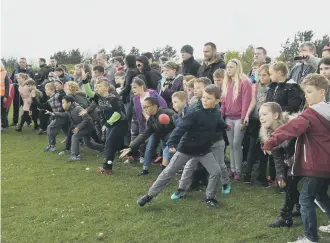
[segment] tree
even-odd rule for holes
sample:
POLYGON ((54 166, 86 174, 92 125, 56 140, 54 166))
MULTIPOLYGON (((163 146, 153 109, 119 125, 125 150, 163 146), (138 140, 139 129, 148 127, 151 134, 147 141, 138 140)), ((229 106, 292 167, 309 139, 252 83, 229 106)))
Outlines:
POLYGON ((228 60, 235 59, 240 59, 241 55, 238 51, 227 51, 225 55, 225 62, 227 63, 230 61, 228 60))
POLYGON ((322 51, 324 46, 328 44, 330 44, 330 39, 328 35, 325 35, 321 38, 323 39, 318 39, 314 41, 314 44, 316 48, 316 53, 318 57, 321 57, 322 55, 322 51))
POLYGON ((225 57, 225 62, 227 63, 232 59, 237 59, 242 63, 243 71, 244 73, 248 73, 252 65, 254 57, 254 47, 251 45, 249 45, 245 51, 241 53, 237 51, 230 51, 226 52, 225 57))
POLYGON ((65 64, 77 64, 81 63, 84 57, 82 53, 80 52, 79 48, 77 49, 73 49, 70 51, 69 51, 67 63, 65 64))
POLYGON ((129 54, 137 56, 141 56, 140 55, 139 49, 133 46, 130 51, 129 54))
POLYGON ((56 59, 59 65, 60 64, 67 64, 69 55, 68 54, 65 50, 63 51, 59 51, 54 53, 52 57, 56 59))
POLYGON ((159 48, 159 47, 153 50, 153 56, 156 61, 158 61, 161 56, 165 56, 169 58, 170 59, 174 58, 176 56, 176 52, 177 52, 172 46, 166 45, 165 47, 161 48, 159 48))
POLYGON ((111 57, 113 58, 117 56, 122 56, 124 59, 126 55, 125 52, 124 48, 120 45, 117 46, 114 46, 116 47, 112 50, 110 52, 111 57))
POLYGON ((17 66, 17 59, 13 57, 8 57, 10 58, 5 59, 7 58, 1 58, 1 61, 5 68, 8 72, 12 72, 17 66))

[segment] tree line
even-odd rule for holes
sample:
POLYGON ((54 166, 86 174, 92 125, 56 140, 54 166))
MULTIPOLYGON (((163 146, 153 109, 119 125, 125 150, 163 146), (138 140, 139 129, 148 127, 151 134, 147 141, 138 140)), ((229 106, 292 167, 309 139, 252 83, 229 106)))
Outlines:
MULTIPOLYGON (((314 31, 308 30, 310 31, 297 32, 293 38, 287 38, 285 42, 281 46, 280 56, 276 57, 276 61, 283 61, 287 63, 290 68, 294 64, 293 59, 298 53, 300 44, 309 41, 314 43, 316 47, 316 54, 320 57, 324 46, 330 43, 329 37, 326 33, 321 39, 314 39, 314 31)), ((91 59, 94 58, 86 53, 82 53, 79 49, 66 50, 55 52, 52 57, 56 58, 59 64, 78 64, 87 59, 91 59)), ((226 62, 233 58, 237 58, 242 62, 244 71, 247 72, 251 66, 253 61, 254 49, 254 45, 249 45, 244 52, 234 51, 227 51, 225 54, 225 60, 226 62)), ((130 50, 126 52, 122 45, 118 45, 108 52, 102 48, 102 51, 110 58, 120 56, 124 57, 128 54, 141 55, 140 51, 137 47, 133 46, 130 50)), ((157 62, 161 56, 165 56, 171 59, 176 59, 178 53, 171 45, 167 45, 164 47, 158 47, 152 51, 155 61, 157 62)), ((1 58, 2 62, 8 71, 14 70, 17 64, 17 58, 11 57, 9 58, 1 58)))

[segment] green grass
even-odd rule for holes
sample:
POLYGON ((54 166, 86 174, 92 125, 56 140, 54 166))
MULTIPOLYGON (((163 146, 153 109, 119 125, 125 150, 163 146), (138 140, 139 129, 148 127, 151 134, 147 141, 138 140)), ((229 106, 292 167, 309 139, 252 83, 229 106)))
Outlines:
MULTIPOLYGON (((67 157, 60 157, 55 153, 46 153, 42 150, 47 144, 46 136, 37 136, 28 128, 24 127, 23 133, 14 132, 12 128, 2 134, 2 243, 39 243, 68 242, 89 243, 98 242, 96 235, 102 231, 105 236, 104 242, 129 242, 133 243, 142 242, 148 243, 157 242, 201 242, 242 243, 281 243, 293 240, 298 236, 304 234, 300 218, 296 220, 292 229, 268 229, 267 224, 278 216, 283 199, 283 195, 278 193, 273 189, 264 189, 234 182, 232 194, 226 197, 218 195, 222 207, 217 210, 207 209, 204 204, 204 196, 203 192, 190 193, 186 199, 174 202, 170 200, 170 195, 176 189, 178 177, 150 204, 142 208, 136 207, 136 200, 147 192, 149 186, 147 181, 156 179, 158 168, 153 166, 151 175, 144 177, 136 177, 141 167, 139 164, 133 165, 126 165, 116 162, 113 176, 103 176, 95 173, 96 168, 101 164, 102 158, 92 151, 85 149, 82 153, 83 160, 79 162, 67 162, 67 157)), ((318 221, 322 224, 327 223, 326 216, 318 210, 318 221)), ((329 235, 321 234, 321 242, 330 242, 329 235)), ((60 143, 64 136, 59 136, 58 141, 58 151, 65 145, 60 143)))

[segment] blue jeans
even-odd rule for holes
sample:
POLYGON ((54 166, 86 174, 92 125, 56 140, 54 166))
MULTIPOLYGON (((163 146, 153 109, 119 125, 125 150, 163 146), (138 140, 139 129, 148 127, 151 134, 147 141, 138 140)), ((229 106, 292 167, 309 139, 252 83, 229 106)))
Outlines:
POLYGON ((316 197, 323 208, 326 212, 330 220, 330 199, 327 193, 328 187, 330 183, 330 178, 310 177, 304 177, 302 180, 303 185, 302 189, 300 193, 299 202, 301 205, 301 215, 304 227, 304 235, 310 240, 316 242, 318 241, 317 228, 317 221, 315 209, 314 201, 316 197))

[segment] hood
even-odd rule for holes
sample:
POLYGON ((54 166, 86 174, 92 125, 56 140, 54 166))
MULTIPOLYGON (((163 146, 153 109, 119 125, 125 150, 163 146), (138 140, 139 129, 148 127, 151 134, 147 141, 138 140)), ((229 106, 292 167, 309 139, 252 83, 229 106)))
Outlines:
POLYGON ((325 102, 321 102, 323 103, 316 104, 309 107, 314 110, 322 116, 327 120, 330 121, 330 104, 325 102))
POLYGON ((221 53, 216 53, 216 57, 214 61, 214 62, 211 63, 209 62, 204 61, 204 64, 208 66, 209 65, 215 63, 224 63, 223 59, 222 58, 221 53))
POLYGON ((143 72, 146 71, 150 71, 151 69, 150 65, 149 64, 149 59, 148 61, 147 57, 143 56, 139 56, 136 60, 142 62, 143 64, 143 72))
MULTIPOLYGON (((259 132, 259 136, 261 144, 263 144, 270 138, 273 131, 272 129, 266 129, 262 127, 261 127, 259 132)), ((298 113, 291 114, 291 115, 287 112, 283 112, 282 115, 282 119, 280 120, 279 121, 276 127, 277 128, 285 124, 299 115, 298 113)), ((290 140, 286 140, 288 141, 285 141, 274 149, 279 148, 284 148, 288 146, 290 142, 290 140)))

